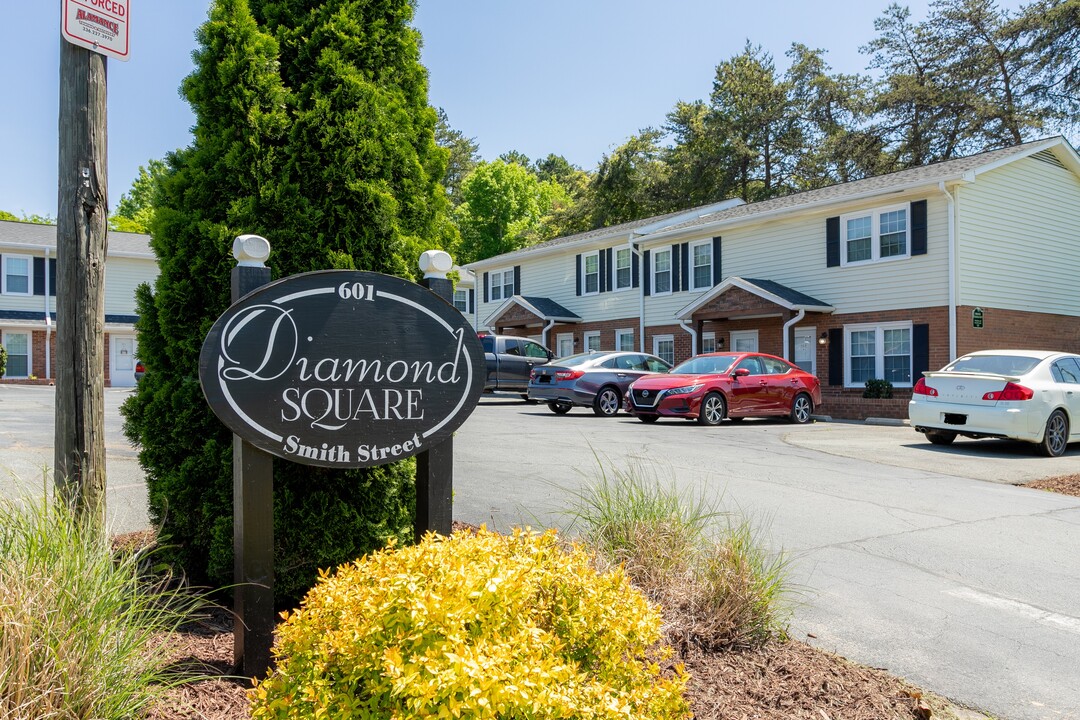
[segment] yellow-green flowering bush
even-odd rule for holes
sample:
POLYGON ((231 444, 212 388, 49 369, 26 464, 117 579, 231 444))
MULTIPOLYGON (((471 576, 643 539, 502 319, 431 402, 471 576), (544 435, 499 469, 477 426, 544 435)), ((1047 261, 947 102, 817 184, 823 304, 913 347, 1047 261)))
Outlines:
POLYGON ((598 574, 583 548, 561 545, 553 530, 543 534, 520 530, 505 536, 481 529, 477 534, 457 533, 447 539, 431 534, 415 547, 387 548, 321 577, 295 614, 285 615, 274 650, 278 666, 251 692, 253 718, 537 718, 685 718, 690 714, 683 692, 687 680, 680 666, 667 673, 657 664, 668 656, 658 645, 661 621, 658 609, 631 587, 620 569, 598 574))

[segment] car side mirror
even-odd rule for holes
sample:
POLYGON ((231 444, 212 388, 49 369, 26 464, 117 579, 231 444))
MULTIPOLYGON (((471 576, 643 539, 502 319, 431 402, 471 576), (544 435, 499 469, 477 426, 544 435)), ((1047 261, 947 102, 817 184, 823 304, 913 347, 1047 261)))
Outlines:
POLYGON ((739 367, 735 369, 733 373, 733 377, 739 378, 740 377, 745 377, 750 375, 750 372, 748 368, 739 367))

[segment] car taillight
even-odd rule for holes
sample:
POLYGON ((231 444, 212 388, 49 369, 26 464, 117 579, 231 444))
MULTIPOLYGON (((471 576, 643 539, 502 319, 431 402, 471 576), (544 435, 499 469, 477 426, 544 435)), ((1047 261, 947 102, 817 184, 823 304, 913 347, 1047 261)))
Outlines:
POLYGON ((925 383, 925 378, 920 378, 912 389, 913 394, 924 395, 934 397, 938 396, 938 393, 936 389, 925 383))
POLYGON ((555 378, 560 381, 565 380, 571 380, 576 379, 582 376, 584 372, 580 370, 558 370, 555 374, 555 378))
POLYGON ((989 392, 984 395, 982 399, 990 401, 1021 401, 1033 399, 1034 394, 1033 390, 1024 386, 1009 382, 1004 387, 1002 390, 989 392))
POLYGON ((137 362, 135 366, 135 371, 138 372, 145 372, 144 366, 141 362, 137 362))

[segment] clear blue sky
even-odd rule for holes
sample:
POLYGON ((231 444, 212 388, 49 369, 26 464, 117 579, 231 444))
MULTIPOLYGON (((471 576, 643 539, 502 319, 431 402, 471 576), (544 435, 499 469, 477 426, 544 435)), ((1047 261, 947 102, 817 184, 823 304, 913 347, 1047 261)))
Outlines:
MULTIPOLYGON (((513 148, 535 159, 556 152, 584 169, 593 169, 603 155, 645 126, 659 126, 677 101, 708 98, 716 64, 740 52, 748 38, 772 53, 779 68, 786 68, 785 52, 794 41, 825 50, 835 72, 864 72, 867 60, 857 49, 874 37, 873 22, 888 5, 888 0, 721 2, 717 0, 682 0, 665 4, 649 0, 419 0, 415 24, 425 38, 422 59, 430 74, 430 103, 446 110, 452 126, 478 141, 482 157, 490 160, 513 148)), ((194 118, 177 89, 190 70, 195 28, 206 18, 209 0, 131 0, 131 61, 108 60, 109 204, 113 209, 142 165, 190 142, 194 118)), ((26 0, 5 4, 4 17, 8 35, 0 47, 4 102, 0 115, 0 208, 16 214, 56 215, 60 3, 53 0, 26 0)), ((927 1, 907 2, 916 21, 926 17, 927 1)), ((1021 0, 1003 0, 1002 6, 1016 10, 1021 0)))

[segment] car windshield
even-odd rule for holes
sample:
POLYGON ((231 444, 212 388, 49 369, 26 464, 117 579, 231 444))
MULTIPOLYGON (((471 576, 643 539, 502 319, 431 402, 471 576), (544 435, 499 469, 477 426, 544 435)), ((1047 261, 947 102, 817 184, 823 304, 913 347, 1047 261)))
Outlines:
POLYGON ((721 374, 727 372, 738 356, 734 355, 709 355, 694 357, 673 368, 671 372, 677 374, 721 374))
POLYGON ((945 371, 975 373, 988 373, 1009 376, 1017 376, 1026 374, 1030 371, 1040 362, 1039 358, 1026 356, 1008 355, 972 355, 958 359, 946 367, 945 371))

